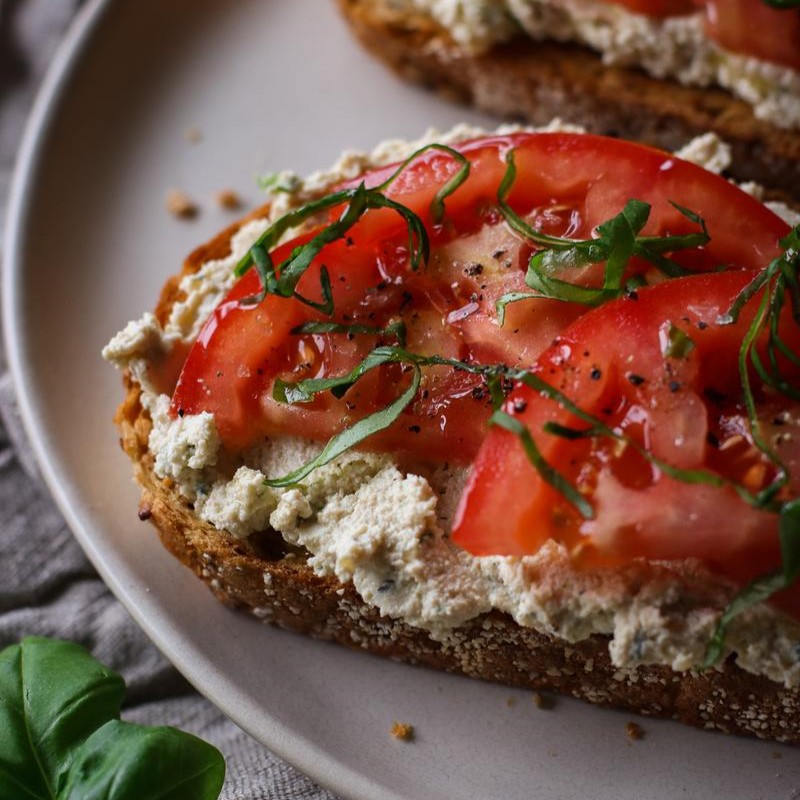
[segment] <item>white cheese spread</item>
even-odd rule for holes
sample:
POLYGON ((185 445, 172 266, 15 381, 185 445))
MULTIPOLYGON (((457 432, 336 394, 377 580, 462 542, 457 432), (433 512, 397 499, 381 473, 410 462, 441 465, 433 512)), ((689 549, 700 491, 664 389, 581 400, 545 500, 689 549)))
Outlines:
POLYGON ((658 78, 673 78, 686 85, 704 87, 716 84, 751 105, 757 117, 787 128, 800 127, 800 74, 787 67, 727 51, 705 36, 703 25, 703 13, 660 19, 633 13, 622 7, 597 0, 389 0, 392 4, 426 12, 448 30, 453 39, 470 52, 479 53, 510 38, 514 31, 514 22, 533 40, 551 40, 581 44, 599 52, 605 64, 641 68, 658 78))
MULTIPOLYGON (((277 437, 237 455, 225 454, 212 416, 207 413, 171 418, 168 396, 156 394, 147 379, 147 359, 195 338, 199 325, 230 286, 233 266, 269 221, 250 222, 233 237, 231 256, 205 264, 196 275, 183 278, 184 299, 175 306, 163 331, 152 313, 129 325, 104 349, 104 356, 120 368, 128 367, 142 386, 142 401, 153 421, 149 444, 158 477, 172 479, 192 503, 198 517, 239 539, 268 528, 309 552, 309 565, 320 574, 351 582, 362 598, 385 615, 429 631, 434 638, 447 641, 457 626, 493 608, 508 613, 516 622, 574 643, 593 634, 611 635, 610 655, 620 668, 650 663, 666 664, 677 670, 688 670, 700 663, 720 610, 732 596, 736 588, 711 575, 696 561, 656 564, 635 563, 623 569, 591 573, 576 570, 563 546, 551 542, 535 555, 522 557, 474 557, 450 542, 447 531, 466 473, 441 467, 430 478, 404 473, 389 455, 351 452, 312 472, 297 488, 273 490, 264 479, 286 474, 316 455, 320 445, 293 437, 277 437)), ((739 616, 731 626, 727 642, 742 668, 791 686, 800 684, 800 625, 764 604, 739 616)), ((460 127, 443 136, 431 131, 420 142, 387 142, 370 155, 348 153, 331 172, 320 173, 305 182, 297 180, 295 194, 281 194, 273 217, 337 180, 353 177, 367 168, 400 160, 428 141, 459 141, 482 133, 474 128, 460 127)), ((682 155, 721 170, 727 166, 731 153, 716 137, 704 137, 682 150, 682 155)))

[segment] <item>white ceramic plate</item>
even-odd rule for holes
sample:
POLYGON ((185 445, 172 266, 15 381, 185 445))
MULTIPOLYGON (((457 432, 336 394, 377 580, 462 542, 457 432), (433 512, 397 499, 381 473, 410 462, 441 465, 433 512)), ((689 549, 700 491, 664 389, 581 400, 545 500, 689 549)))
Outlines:
POLYGON ((267 746, 334 791, 355 799, 520 798, 620 800, 724 797, 728 800, 797 798, 800 770, 796 750, 691 730, 668 722, 645 721, 646 739, 633 743, 624 734, 628 716, 561 699, 553 711, 536 710, 529 694, 380 660, 275 630, 224 609, 194 577, 165 554, 152 530, 136 519, 137 493, 110 419, 121 394, 119 376, 98 357, 102 345, 122 324, 153 305, 160 286, 188 251, 231 220, 212 200, 214 192, 231 186, 256 204, 255 174, 288 167, 302 173, 327 166, 344 147, 368 148, 388 136, 417 136, 430 125, 446 128, 458 121, 490 122, 397 82, 351 41, 330 0, 97 0, 86 7, 53 68, 30 124, 12 197, 4 288, 6 338, 28 428, 52 491, 92 561, 145 630, 194 685, 267 746), (202 215, 194 222, 177 222, 164 211, 164 195, 172 187, 182 188, 202 204, 202 215), (419 733, 415 744, 400 743, 388 736, 393 720, 410 721, 419 733), (203 133, 198 144, 186 140, 192 127, 203 133))

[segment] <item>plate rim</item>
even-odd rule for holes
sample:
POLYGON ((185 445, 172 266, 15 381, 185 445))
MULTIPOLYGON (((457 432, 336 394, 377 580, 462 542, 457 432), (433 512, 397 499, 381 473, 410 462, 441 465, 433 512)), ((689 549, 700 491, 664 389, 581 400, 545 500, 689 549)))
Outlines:
POLYGON ((237 711, 233 697, 215 692, 213 698, 200 688, 203 670, 181 655, 181 648, 133 603, 122 581, 113 574, 73 506, 51 460, 39 425, 29 376, 33 369, 24 359, 24 338, 21 333, 18 298, 23 285, 24 247, 32 196, 41 163, 46 155, 50 131, 59 114, 60 100, 72 81, 107 12, 116 0, 88 0, 76 13, 58 47, 37 91, 17 150, 7 202, 7 215, 2 237, 2 273, 0 282, 2 327, 2 342, 24 432, 31 445, 36 465, 50 495, 84 553, 107 587, 153 644, 207 701, 271 753, 284 761, 324 789, 349 800, 374 800, 376 789, 387 800, 406 800, 341 762, 322 748, 278 723, 274 737, 265 737, 262 731, 255 732, 244 713, 237 711))

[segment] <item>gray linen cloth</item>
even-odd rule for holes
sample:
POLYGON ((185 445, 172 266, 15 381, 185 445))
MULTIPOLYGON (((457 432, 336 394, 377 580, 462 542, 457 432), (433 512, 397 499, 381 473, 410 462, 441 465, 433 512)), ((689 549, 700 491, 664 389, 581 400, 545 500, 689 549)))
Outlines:
MULTIPOLYGON (((16 411, 13 389, 0 346, 0 649, 28 634, 70 639, 87 647, 97 658, 123 674, 129 687, 123 718, 131 722, 176 726, 214 743, 226 756, 228 775, 222 795, 225 800, 336 800, 264 748, 226 718, 188 685, 149 641, 91 567, 41 482, 16 411)), ((81 0, 0 0, 0 223, 4 224, 7 193, 15 154, 33 96, 56 46, 81 0)))

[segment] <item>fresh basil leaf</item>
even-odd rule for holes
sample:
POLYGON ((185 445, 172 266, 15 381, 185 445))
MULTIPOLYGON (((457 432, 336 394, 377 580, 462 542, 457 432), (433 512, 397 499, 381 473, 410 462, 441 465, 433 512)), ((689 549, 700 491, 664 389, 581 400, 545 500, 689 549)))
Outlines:
POLYGON ((723 656, 725 639, 729 625, 734 618, 751 607, 768 599, 777 592, 793 585, 800 576, 800 499, 796 499, 785 504, 780 512, 779 523, 779 534, 782 564, 781 569, 755 579, 733 598, 721 615, 713 635, 708 645, 703 666, 707 668, 714 665, 723 656))
POLYGON ((506 307, 511 303, 532 299, 541 299, 544 297, 542 294, 533 292, 510 292, 503 295, 496 300, 495 307, 499 326, 502 327, 505 322, 506 307))
POLYGON ((471 165, 469 161, 463 154, 448 146, 437 143, 433 143, 420 148, 405 159, 388 179, 374 189, 380 193, 386 190, 409 165, 421 155, 431 150, 438 150, 446 153, 459 163, 459 168, 455 175, 438 190, 430 204, 430 212, 434 224, 440 223, 445 213, 445 200, 466 181, 470 173, 471 165))
POLYGON ((39 798, 49 800, 55 798, 68 769, 76 746, 104 724, 118 717, 124 692, 124 683, 119 675, 95 661, 88 652, 76 644, 34 637, 28 637, 0 652, 0 798, 39 798))
POLYGON ((771 597, 774 593, 784 587, 782 573, 778 571, 758 578, 747 585, 730 603, 721 615, 714 632, 707 646, 704 660, 702 666, 707 669, 717 663, 723 655, 725 650, 725 640, 730 622, 741 613, 771 597))
POLYGON ((490 424, 501 427, 517 436, 529 461, 545 482, 549 484, 569 502, 574 506, 584 519, 592 519, 594 515, 594 510, 592 506, 568 480, 543 457, 527 426, 514 417, 502 410, 497 410, 490 419, 490 424))
POLYGON ((225 761, 217 749, 200 739, 170 727, 145 727, 112 720, 91 735, 77 751, 57 800, 217 800, 225 777, 225 761))
POLYGON ((800 497, 785 504, 780 513, 779 536, 781 546, 782 568, 785 585, 791 586, 800 576, 800 497))
MULTIPOLYGON (((389 427, 412 401, 419 388, 421 377, 421 370, 415 364, 411 384, 399 397, 386 407, 363 418, 330 439, 319 455, 296 470, 280 478, 265 480, 266 486, 283 487, 296 484, 318 467, 323 466, 376 433, 389 427)), ((352 379, 348 382, 352 385, 352 379)))
POLYGON ((406 335, 406 326, 402 320, 397 320, 383 328, 365 325, 316 321, 310 321, 297 326, 289 332, 295 335, 310 334, 326 334, 330 333, 345 334, 349 336, 362 335, 372 335, 384 337, 393 337, 397 340, 401 347, 405 345, 406 335))

